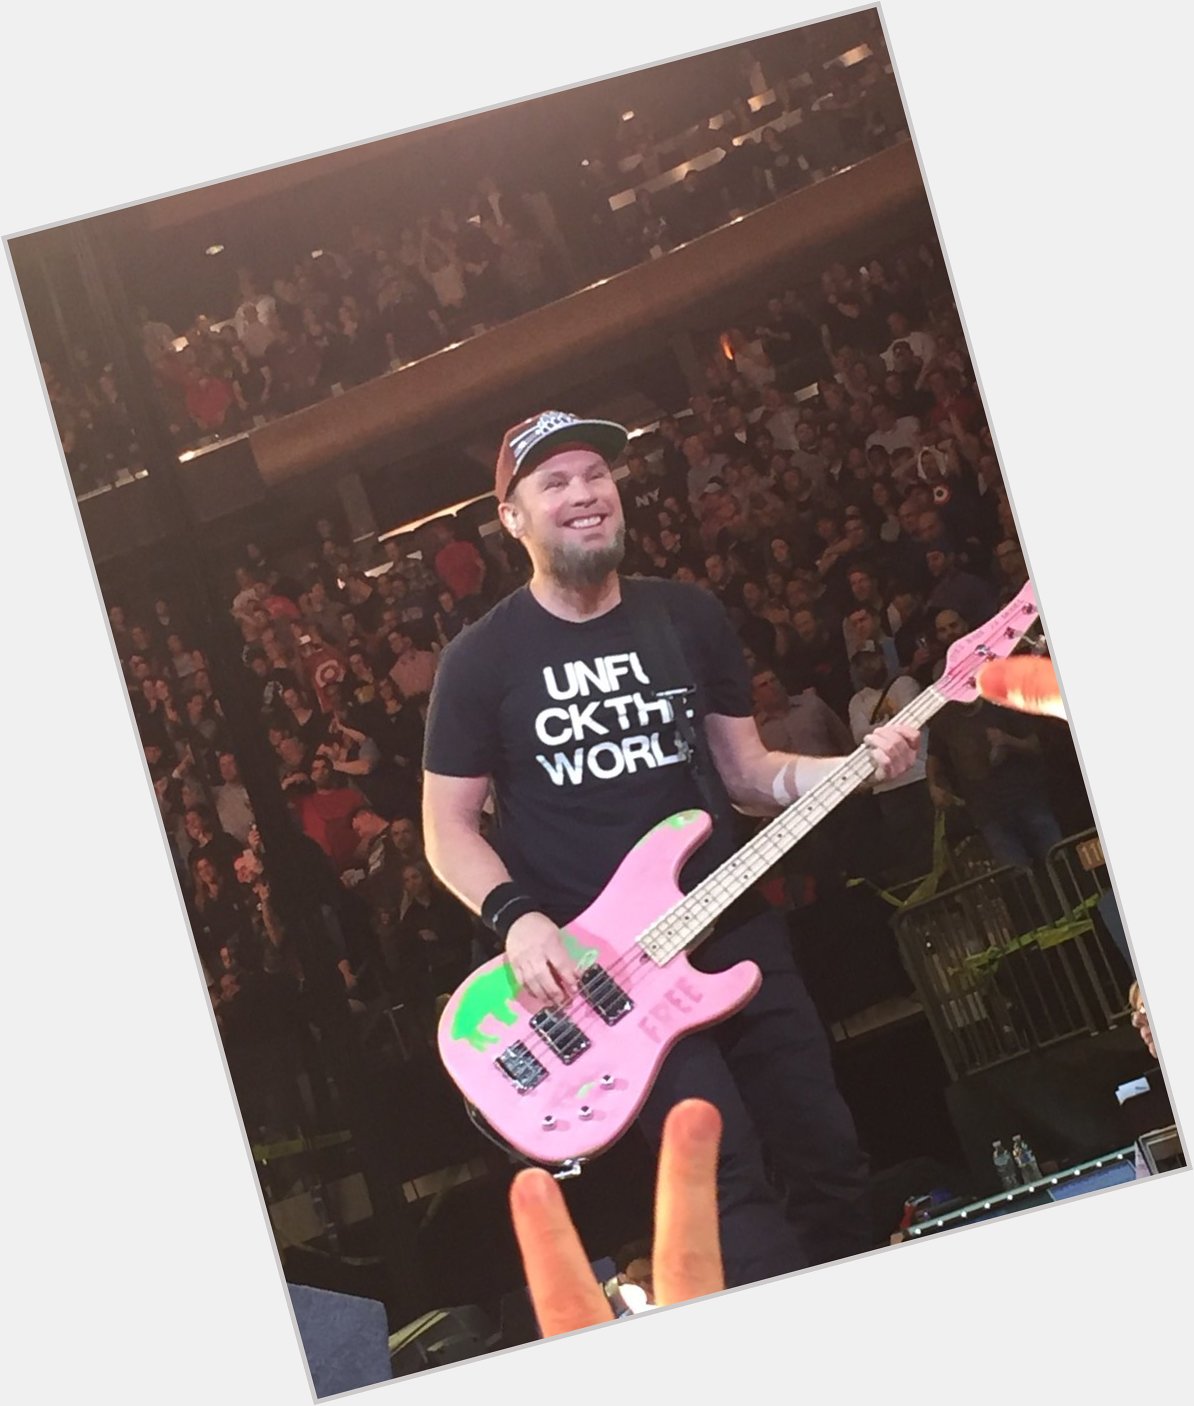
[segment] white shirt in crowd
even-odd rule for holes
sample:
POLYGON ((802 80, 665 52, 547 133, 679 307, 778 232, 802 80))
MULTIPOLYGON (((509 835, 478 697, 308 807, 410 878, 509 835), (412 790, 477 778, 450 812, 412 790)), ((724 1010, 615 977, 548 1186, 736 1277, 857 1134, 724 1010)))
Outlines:
POLYGON ((249 829, 255 822, 248 798, 247 790, 242 783, 225 783, 216 790, 216 811, 223 829, 235 838, 247 844, 249 829))
POLYGON ((929 333, 919 330, 910 332, 905 336, 896 338, 880 355, 888 371, 894 370, 894 348, 898 342, 907 343, 914 355, 926 368, 936 355, 936 344, 934 339, 929 333))
POLYGON ((251 302, 257 309, 257 324, 269 329, 271 337, 277 337, 277 307, 275 298, 269 294, 262 294, 254 298, 244 300, 237 309, 233 319, 238 338, 244 343, 246 329, 254 325, 248 321, 245 309, 251 302))
POLYGON ((767 360, 761 341, 756 339, 747 342, 739 348, 735 356, 735 369, 756 392, 773 383, 775 378, 774 368, 767 360))
POLYGON ((796 449, 798 445, 794 431, 799 421, 799 412, 791 407, 784 407, 770 415, 765 421, 766 428, 770 433, 777 450, 788 453, 796 449))
POLYGON ((259 321, 245 323, 244 330, 240 335, 240 341, 249 355, 254 360, 262 360, 278 336, 272 324, 259 321))
MULTIPOLYGON (((877 726, 888 722, 920 693, 921 689, 914 679, 904 674, 893 682, 884 697, 880 715, 872 721, 872 715, 883 691, 877 688, 863 688, 854 694, 849 703, 849 720, 852 733, 858 743, 877 726)), ((928 728, 921 728, 916 762, 908 770, 896 779, 876 783, 872 789, 877 794, 906 786, 925 779, 928 738, 928 728)))
POLYGON ((426 268, 426 276, 441 307, 450 308, 457 308, 465 301, 466 291, 462 268, 458 262, 452 261, 437 269, 426 268))
POLYGON ((880 444, 886 449, 889 455, 902 447, 916 453, 920 446, 920 429, 919 422, 914 416, 904 416, 897 419, 893 427, 886 431, 876 430, 869 435, 866 441, 867 450, 874 444, 880 444))

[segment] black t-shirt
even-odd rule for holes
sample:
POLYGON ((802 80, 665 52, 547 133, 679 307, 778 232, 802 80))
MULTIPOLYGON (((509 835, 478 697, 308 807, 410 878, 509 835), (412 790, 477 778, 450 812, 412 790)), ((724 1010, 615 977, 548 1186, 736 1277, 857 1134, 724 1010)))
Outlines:
POLYGON ((646 531, 653 535, 658 533, 657 518, 667 492, 663 479, 652 476, 640 481, 627 477, 620 486, 620 493, 627 525, 641 532, 646 531))
POLYGON ((370 594, 362 599, 352 604, 350 608, 356 619, 366 632, 372 633, 378 629, 382 615, 386 607, 386 603, 375 589, 371 589, 370 594))
POLYGON ((965 801, 978 824, 1012 815, 1023 805, 1047 802, 1046 774, 1040 753, 1020 753, 991 742, 986 731, 994 728, 1014 738, 1039 737, 1041 729, 1036 719, 981 699, 973 705, 948 705, 934 718, 929 730, 929 756, 942 761, 955 792, 965 801))
POLYGON ((234 876, 234 862, 244 852, 245 846, 233 836, 222 830, 213 833, 212 838, 204 844, 194 846, 189 856, 192 867, 199 858, 207 858, 230 881, 234 876))
MULTIPOLYGON (((705 808, 692 770, 679 759, 668 703, 653 701, 647 669, 638 657, 628 598, 599 618, 582 622, 563 621, 542 608, 525 586, 504 600, 450 644, 442 654, 430 705, 424 755, 425 770, 441 775, 494 778, 498 821, 492 840, 514 878, 556 923, 577 917, 601 891, 631 848, 656 824, 681 810, 705 808)), ((681 654, 694 673, 697 721, 709 713, 743 717, 751 716, 750 685, 740 645, 721 605, 697 586, 667 581, 624 582, 624 593, 656 591, 671 619, 681 654)), ((734 846, 733 824, 727 820, 716 829, 681 875, 685 889, 729 856, 734 846)), ((719 801, 725 795, 715 775, 710 779, 719 801)))

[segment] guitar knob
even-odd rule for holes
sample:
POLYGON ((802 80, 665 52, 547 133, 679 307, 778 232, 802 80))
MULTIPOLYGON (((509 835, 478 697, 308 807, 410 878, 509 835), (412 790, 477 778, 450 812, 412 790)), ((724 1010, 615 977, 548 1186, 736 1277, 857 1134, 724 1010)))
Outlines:
POLYGON ((613 1075, 607 1073, 600 1076, 600 1087, 604 1090, 609 1090, 615 1087, 615 1080, 613 1075))
POLYGON ((550 1114, 546 1114, 543 1118, 542 1123, 543 1130, 550 1130, 555 1128, 556 1124, 556 1119, 554 1115, 550 1114))
POLYGON ((579 1118, 584 1121, 590 1120, 593 1116, 593 1111, 590 1105, 582 1105, 579 1110, 579 1118))

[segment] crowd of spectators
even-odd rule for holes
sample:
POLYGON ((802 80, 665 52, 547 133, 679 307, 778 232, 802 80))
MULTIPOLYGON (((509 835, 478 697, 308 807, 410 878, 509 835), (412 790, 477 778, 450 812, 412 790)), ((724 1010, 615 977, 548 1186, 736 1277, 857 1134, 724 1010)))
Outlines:
MULTIPOLYGON (((486 175, 470 191, 444 192, 438 209, 407 212, 389 228, 362 223, 284 268, 237 268, 234 303, 219 318, 198 312, 186 327, 173 327, 140 308, 138 334, 178 449, 190 449, 244 432, 486 330, 599 278, 647 261, 907 137, 895 84, 881 49, 863 62, 788 79, 778 75, 753 108, 748 86, 727 110, 678 134, 658 135, 640 120, 618 124, 613 136, 562 181, 506 186, 486 175), (691 163, 682 180, 659 187, 661 175, 691 163), (635 199, 613 210, 610 199, 629 191, 635 199)), ((43 375, 76 490, 85 494, 137 471, 142 461, 114 369, 77 345, 65 365, 43 362, 43 375)))
MULTIPOLYGON (((908 135, 895 83, 878 40, 871 36, 878 50, 851 68, 833 65, 816 76, 778 77, 762 92, 738 95, 727 109, 679 134, 661 139, 639 117, 620 127, 611 153, 586 161, 581 173, 591 199, 586 214, 594 247, 603 251, 605 273, 658 257, 695 238, 879 152, 908 135), (610 197, 635 197, 614 211, 610 197), (681 180, 671 178, 683 168, 681 180)), ((757 89, 769 81, 756 75, 752 86, 757 89)))
MULTIPOLYGON (((927 245, 890 251, 854 270, 833 263, 821 276, 819 302, 784 291, 711 342, 705 387, 634 436, 618 473, 627 527, 626 572, 691 582, 721 599, 737 628, 750 669, 758 727, 768 746, 815 755, 843 754, 935 680, 949 645, 1008 602, 1027 578, 1006 491, 939 252, 927 245)), ((440 650, 490 604, 526 580, 527 564, 516 545, 495 534, 482 538, 443 518, 426 525, 417 537, 357 548, 325 517, 288 570, 253 544, 228 583, 228 605, 243 638, 243 660, 294 823, 322 880, 322 914, 335 947, 346 1009, 367 1024, 379 1010, 402 1006, 407 1042, 431 1041, 437 1004, 484 953, 474 921, 434 880, 423 855, 419 826, 422 735, 440 650)), ((301 990, 303 973, 271 902, 269 870, 220 706, 190 624, 163 598, 137 612, 111 602, 109 617, 224 1038, 252 1043, 262 990, 301 990)), ((979 835, 991 864, 1031 865, 1062 835, 1042 758, 1042 726, 1028 717, 981 703, 945 707, 927 728, 917 766, 900 778, 848 803, 829 843, 800 845, 783 902, 807 901, 809 874, 854 869, 891 884, 928 871, 936 813, 979 835)))

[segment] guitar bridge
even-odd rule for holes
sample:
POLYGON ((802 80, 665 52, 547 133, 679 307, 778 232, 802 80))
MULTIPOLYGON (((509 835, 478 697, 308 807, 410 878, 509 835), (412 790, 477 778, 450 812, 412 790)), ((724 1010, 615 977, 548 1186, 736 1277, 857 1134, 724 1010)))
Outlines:
POLYGON ((591 1042, 575 1023, 557 1007, 547 1007, 531 1018, 530 1025, 545 1041, 563 1064, 569 1065, 590 1047, 591 1042))
POLYGON ((532 1090, 547 1077, 547 1070, 531 1052, 523 1042, 517 1041, 509 1046, 494 1062, 504 1075, 514 1083, 519 1092, 524 1094, 532 1090))
POLYGON ((581 995, 606 1025, 613 1026, 633 1008, 633 1003, 624 991, 602 967, 594 965, 585 969, 580 975, 579 984, 581 995))

